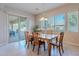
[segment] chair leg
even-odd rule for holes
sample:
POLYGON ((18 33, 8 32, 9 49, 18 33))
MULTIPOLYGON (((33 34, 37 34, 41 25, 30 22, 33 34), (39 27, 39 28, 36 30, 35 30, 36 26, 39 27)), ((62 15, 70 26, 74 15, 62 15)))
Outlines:
POLYGON ((59 52, 60 56, 62 56, 61 53, 61 49, 59 45, 59 52))
POLYGON ((27 48, 29 48, 29 41, 27 44, 27 48))
POLYGON ((31 40, 31 44, 32 46, 32 42, 31 40))
POLYGON ((39 53, 40 45, 38 46, 38 50, 37 54, 39 55, 39 53))
POLYGON ((48 55, 51 56, 51 44, 48 44, 48 55))
POLYGON ((53 46, 53 50, 55 48, 54 44, 53 46))
POLYGON ((58 36, 56 39, 56 45, 58 41, 58 36))
POLYGON ((45 43, 43 44, 44 48, 44 52, 45 50, 45 43))
POLYGON ((64 53, 63 44, 61 47, 63 53, 64 53))
POLYGON ((33 45, 33 47, 32 51, 34 51, 35 45, 33 45))

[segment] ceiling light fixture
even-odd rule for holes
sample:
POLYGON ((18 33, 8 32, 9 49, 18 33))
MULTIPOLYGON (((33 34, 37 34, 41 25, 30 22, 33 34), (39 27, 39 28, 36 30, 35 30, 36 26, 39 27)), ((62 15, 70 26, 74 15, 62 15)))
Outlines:
POLYGON ((40 21, 47 20, 48 20, 46 17, 42 17, 40 20, 40 21))

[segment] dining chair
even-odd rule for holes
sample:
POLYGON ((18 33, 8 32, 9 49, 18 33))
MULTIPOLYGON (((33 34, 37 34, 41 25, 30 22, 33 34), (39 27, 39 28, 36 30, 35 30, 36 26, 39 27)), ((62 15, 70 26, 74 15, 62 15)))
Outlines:
POLYGON ((28 31, 26 32, 25 33, 25 39, 27 47, 29 47, 30 42, 31 38, 30 40, 30 35, 28 31))
POLYGON ((60 56, 62 55, 61 52, 61 50, 64 54, 63 43, 64 32, 61 32, 59 36, 59 41, 56 43, 50 43, 51 47, 53 44, 53 48, 56 46, 58 48, 60 56))
POLYGON ((30 38, 31 40, 30 39, 31 43, 31 45, 34 39, 34 32, 32 32, 32 34, 30 38))
POLYGON ((38 50, 37 54, 39 54, 40 46, 43 45, 44 47, 44 52, 45 50, 45 42, 38 39, 41 39, 38 37, 38 33, 34 33, 34 41, 32 42, 33 46, 33 49, 32 49, 34 52, 35 46, 38 46, 38 50))

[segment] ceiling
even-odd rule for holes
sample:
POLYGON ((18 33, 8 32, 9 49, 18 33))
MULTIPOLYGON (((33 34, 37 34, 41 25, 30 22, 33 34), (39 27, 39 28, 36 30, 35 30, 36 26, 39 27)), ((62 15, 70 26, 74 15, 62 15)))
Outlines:
POLYGON ((4 5, 10 8, 12 8, 26 12, 36 15, 34 14, 38 14, 51 9, 55 8, 59 6, 62 6, 64 4, 62 3, 4 3, 4 5))

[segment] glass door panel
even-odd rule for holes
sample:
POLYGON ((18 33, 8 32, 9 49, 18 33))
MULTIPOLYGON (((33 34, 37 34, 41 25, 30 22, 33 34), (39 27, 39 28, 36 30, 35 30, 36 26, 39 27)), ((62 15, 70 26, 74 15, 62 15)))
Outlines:
POLYGON ((26 17, 15 16, 13 15, 8 15, 9 25, 9 42, 14 42, 22 40, 26 39, 25 38, 25 34, 24 33, 27 29, 28 22, 27 24, 28 20, 27 22, 26 17))
POLYGON ((10 14, 8 18, 9 20, 9 42, 14 42, 19 40, 19 36, 18 32, 19 28, 19 21, 18 23, 19 17, 11 15, 10 14))
POLYGON ((27 22, 26 24, 27 21, 25 17, 20 17, 20 24, 19 22, 20 28, 20 40, 24 40, 25 38, 25 33, 23 33, 27 30, 26 26, 27 28, 27 22))

